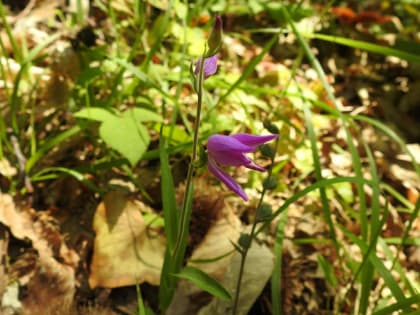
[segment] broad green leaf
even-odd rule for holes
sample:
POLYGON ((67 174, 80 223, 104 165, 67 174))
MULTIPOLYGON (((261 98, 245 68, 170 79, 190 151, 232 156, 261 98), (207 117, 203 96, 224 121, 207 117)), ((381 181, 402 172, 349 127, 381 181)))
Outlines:
POLYGON ((139 161, 146 150, 150 142, 150 138, 146 128, 131 117, 125 116, 122 117, 112 116, 101 124, 99 131, 101 138, 111 147, 126 157, 131 164, 134 165, 139 161))
POLYGON ((187 279, 191 281, 201 289, 217 297, 222 300, 228 301, 232 299, 228 291, 220 284, 214 279, 199 269, 193 267, 187 266, 179 273, 174 276, 178 276, 176 277, 187 279))
POLYGON ((160 122, 162 121, 162 117, 154 112, 146 109, 140 108, 133 108, 124 112, 124 116, 133 116, 138 122, 153 121, 160 122))
POLYGON ((103 108, 97 107, 89 107, 81 110, 75 113, 74 116, 77 118, 87 119, 102 122, 113 119, 115 116, 111 111, 103 108))
POLYGON ((111 147, 123 155, 133 165, 137 163, 145 152, 150 142, 150 138, 147 129, 141 123, 145 121, 161 121, 162 117, 154 112, 143 108, 132 108, 127 110, 120 115, 117 115, 106 109, 97 107, 89 107, 81 110, 75 114, 75 117, 88 119, 96 121, 102 122, 99 131, 101 138, 111 147))
POLYGON ((164 126, 162 131, 162 135, 166 138, 170 138, 171 142, 176 143, 184 143, 190 141, 192 141, 191 138, 185 130, 185 129, 178 125, 174 125, 172 129, 171 127, 173 126, 164 126))

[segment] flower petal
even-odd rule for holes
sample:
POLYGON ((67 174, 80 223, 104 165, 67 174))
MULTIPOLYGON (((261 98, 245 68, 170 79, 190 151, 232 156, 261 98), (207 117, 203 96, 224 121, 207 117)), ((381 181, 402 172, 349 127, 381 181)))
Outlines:
POLYGON ((241 134, 237 134, 230 136, 233 138, 237 140, 243 144, 248 146, 255 147, 263 144, 276 138, 277 138, 278 134, 265 135, 261 136, 244 133, 239 133, 241 134))
MULTIPOLYGON (((207 78, 217 72, 217 66, 218 56, 217 54, 210 57, 205 58, 204 61, 203 72, 204 78, 207 78)), ((200 57, 197 62, 196 65, 194 73, 196 75, 198 75, 200 70, 202 58, 200 57)))
POLYGON ((217 163, 223 166, 237 166, 246 165, 252 163, 252 160, 244 155, 243 153, 240 153, 232 151, 214 151, 210 153, 210 155, 217 163))
POLYGON ((248 198, 244 191, 243 191, 241 187, 231 176, 226 173, 216 165, 212 159, 209 159, 208 164, 208 168, 210 172, 220 180, 231 190, 241 197, 244 201, 248 201, 248 198))
POLYGON ((265 168, 259 165, 252 161, 251 162, 251 163, 244 165, 246 168, 255 170, 261 172, 265 172, 266 170, 265 168))
POLYGON ((208 150, 211 155, 215 152, 219 151, 224 152, 230 152, 245 153, 254 152, 255 148, 242 143, 238 140, 231 136, 216 134, 209 137, 207 146, 208 150))

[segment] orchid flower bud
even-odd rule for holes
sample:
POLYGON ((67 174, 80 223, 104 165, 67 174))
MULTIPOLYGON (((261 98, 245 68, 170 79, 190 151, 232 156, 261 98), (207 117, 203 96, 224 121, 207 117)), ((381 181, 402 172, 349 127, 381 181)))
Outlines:
POLYGON ((211 32, 207 41, 208 49, 206 56, 207 57, 209 57, 215 55, 219 50, 222 43, 222 35, 223 31, 222 26, 222 20, 221 16, 217 13, 215 20, 212 31, 211 32))

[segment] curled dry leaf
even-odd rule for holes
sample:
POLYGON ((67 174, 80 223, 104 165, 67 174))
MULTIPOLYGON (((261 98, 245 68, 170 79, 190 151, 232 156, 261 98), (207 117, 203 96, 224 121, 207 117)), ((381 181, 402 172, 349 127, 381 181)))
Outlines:
POLYGON ((94 217, 93 228, 96 233, 93 256, 90 270, 89 283, 92 288, 99 287, 113 288, 147 282, 154 285, 159 284, 161 270, 165 249, 165 241, 162 235, 156 235, 147 225, 142 213, 153 211, 139 201, 130 200, 125 192, 115 191, 107 194, 104 201, 98 206, 94 217))
POLYGON ((75 274, 74 270, 78 262, 78 258, 77 254, 66 246, 61 236, 55 227, 48 222, 48 218, 37 213, 31 209, 20 209, 15 205, 11 196, 4 194, 0 194, 0 222, 9 228, 14 237, 23 240, 30 240, 34 249, 38 252, 38 259, 36 263, 35 270, 27 284, 27 294, 23 302, 24 306, 23 310, 23 314, 45 314, 47 306, 52 309, 56 306, 65 304, 70 305, 73 301, 76 285, 75 274))

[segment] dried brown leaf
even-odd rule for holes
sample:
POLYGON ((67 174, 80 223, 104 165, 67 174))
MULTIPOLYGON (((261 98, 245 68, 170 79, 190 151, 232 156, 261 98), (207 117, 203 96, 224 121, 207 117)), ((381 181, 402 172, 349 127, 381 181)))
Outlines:
POLYGON ((38 252, 38 259, 36 263, 35 269, 27 285, 27 295, 23 298, 24 310, 23 314, 44 314, 47 308, 62 304, 70 305, 73 301, 76 284, 74 269, 78 262, 78 255, 67 247, 57 229, 48 222, 48 218, 37 213, 31 209, 20 209, 15 205, 11 196, 4 194, 0 194, 0 222, 9 228, 14 237, 24 240, 30 240, 34 249, 38 252))
POLYGON ((94 251, 90 270, 89 283, 92 288, 99 287, 113 288, 147 282, 156 286, 159 282, 165 247, 165 239, 160 235, 149 231, 141 212, 151 212, 147 206, 140 202, 136 202, 129 199, 126 193, 118 190, 107 194, 104 201, 97 207, 94 219, 93 228, 96 233, 94 244, 94 251))

